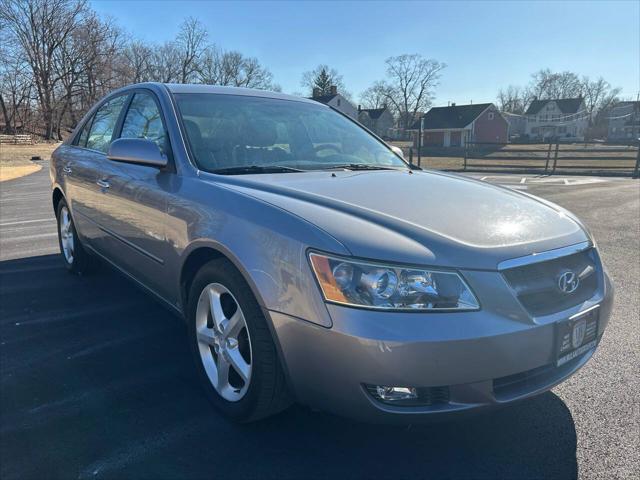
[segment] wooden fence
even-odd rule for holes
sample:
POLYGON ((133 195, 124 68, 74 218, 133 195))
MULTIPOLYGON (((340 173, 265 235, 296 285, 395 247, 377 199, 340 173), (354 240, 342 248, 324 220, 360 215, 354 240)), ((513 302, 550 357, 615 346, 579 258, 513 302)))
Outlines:
POLYGON ((637 145, 621 146, 578 146, 581 144, 565 144, 557 142, 548 144, 526 145, 519 145, 515 146, 491 143, 468 143, 464 150, 464 170, 476 168, 513 169, 522 169, 542 171, 546 174, 554 174, 558 170, 598 170, 615 171, 620 174, 626 174, 638 178, 640 171, 640 149, 637 145))
POLYGON ((0 134, 0 144, 28 145, 34 144, 32 134, 22 134, 12 135, 0 134))

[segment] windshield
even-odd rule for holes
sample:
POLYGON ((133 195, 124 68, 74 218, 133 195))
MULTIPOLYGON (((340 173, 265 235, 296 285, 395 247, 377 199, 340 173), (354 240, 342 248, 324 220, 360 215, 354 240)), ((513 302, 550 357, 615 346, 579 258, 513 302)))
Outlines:
POLYGON ((407 164, 378 140, 356 124, 331 109, 319 104, 267 98, 221 94, 177 94, 175 96, 190 148, 198 167, 206 171, 224 173, 267 173, 338 168, 407 168, 407 164), (285 167, 278 170, 273 167, 285 167))

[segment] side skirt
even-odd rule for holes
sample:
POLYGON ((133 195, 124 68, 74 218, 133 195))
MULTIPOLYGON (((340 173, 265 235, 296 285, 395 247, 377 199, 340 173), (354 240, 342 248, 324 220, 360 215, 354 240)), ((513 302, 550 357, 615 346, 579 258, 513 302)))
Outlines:
POLYGON ((149 287, 139 280, 134 276, 97 251, 93 248, 87 245, 83 245, 84 248, 91 251, 91 253, 103 260, 111 267, 133 282, 137 286, 146 292, 150 294, 153 298, 179 318, 185 322, 185 319, 182 309, 172 303, 154 290, 149 287))

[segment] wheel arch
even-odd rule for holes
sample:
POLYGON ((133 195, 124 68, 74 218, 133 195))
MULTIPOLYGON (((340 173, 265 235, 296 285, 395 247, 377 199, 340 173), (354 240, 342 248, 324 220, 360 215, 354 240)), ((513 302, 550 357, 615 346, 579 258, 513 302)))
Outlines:
POLYGON ((294 392, 289 370, 285 360, 280 341, 265 303, 250 275, 235 256, 224 246, 212 241, 194 241, 185 251, 183 255, 184 259, 180 268, 179 283, 179 297, 184 320, 187 321, 188 295, 191 283, 202 266, 211 260, 224 258, 233 264, 249 286, 264 315, 275 346, 278 357, 285 374, 285 378, 290 392, 294 392))
POLYGON ((53 190, 52 195, 52 204, 54 211, 55 214, 57 214, 57 210, 59 202, 63 199, 65 198, 63 193, 61 189, 60 188, 56 186, 53 190))
POLYGON ((257 288, 254 281, 238 259, 227 248, 220 244, 209 240, 194 241, 183 253, 184 259, 181 264, 179 279, 179 299, 182 308, 186 315, 186 308, 188 304, 188 295, 191 284, 197 273, 204 264, 212 260, 223 258, 232 263, 247 283, 261 308, 265 311, 265 303, 257 288))

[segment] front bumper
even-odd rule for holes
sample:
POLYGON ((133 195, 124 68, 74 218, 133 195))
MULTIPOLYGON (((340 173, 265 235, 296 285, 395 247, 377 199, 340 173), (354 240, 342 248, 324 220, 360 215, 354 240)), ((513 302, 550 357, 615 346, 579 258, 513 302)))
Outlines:
POLYGON ((484 272, 465 272, 465 278, 471 280, 481 298, 493 299, 481 311, 460 313, 400 313, 365 310, 333 305, 327 305, 333 324, 331 329, 277 312, 269 312, 291 388, 299 401, 314 407, 365 421, 413 422, 456 415, 461 412, 501 405, 544 392, 566 379, 584 365, 594 353, 594 348, 560 367, 555 367, 555 323, 598 304, 599 316, 597 338, 599 342, 609 319, 613 298, 613 289, 605 273, 603 286, 591 300, 569 310, 545 317, 531 318, 521 312, 507 295, 484 296, 477 289, 491 289, 491 283, 482 278, 484 272), (396 406, 377 401, 364 387, 368 385, 427 387, 447 387, 448 401, 425 406, 396 406))

